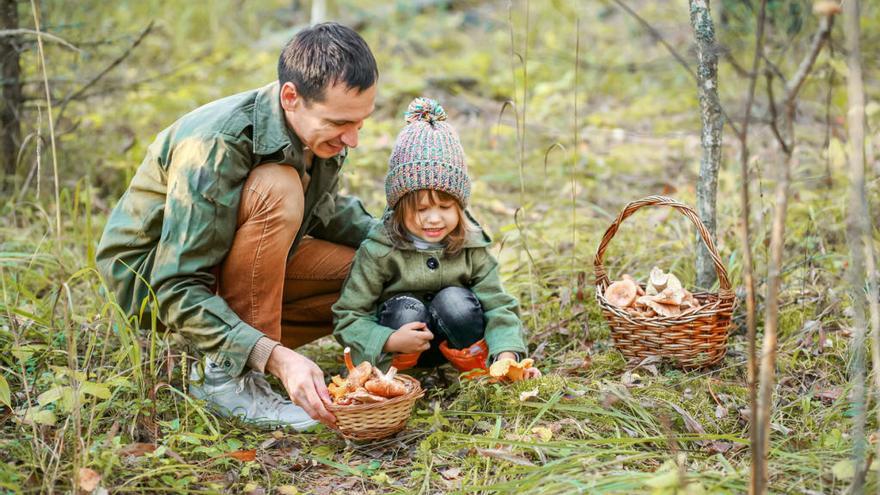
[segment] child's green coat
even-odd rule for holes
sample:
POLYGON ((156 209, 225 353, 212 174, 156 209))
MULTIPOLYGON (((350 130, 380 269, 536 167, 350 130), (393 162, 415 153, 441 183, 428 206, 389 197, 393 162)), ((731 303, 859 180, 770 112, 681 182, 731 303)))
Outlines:
POLYGON ((527 350, 524 341, 517 300, 503 290, 498 271, 498 262, 488 251, 491 241, 488 236, 471 217, 467 215, 476 230, 468 232, 463 250, 453 256, 448 256, 441 250, 418 250, 410 243, 395 247, 384 225, 390 216, 386 211, 385 217, 371 229, 356 254, 348 277, 343 286, 341 297, 333 307, 335 329, 333 334, 342 345, 350 347, 355 364, 365 360, 384 368, 390 365, 392 355, 383 351, 386 341, 396 329, 382 326, 377 323, 378 308, 385 300, 402 293, 411 293, 420 296, 438 291, 449 286, 465 287, 471 290, 481 303, 485 318, 485 337, 491 358, 504 350, 525 354, 527 350), (428 267, 428 259, 434 257, 440 264, 433 270, 428 267))

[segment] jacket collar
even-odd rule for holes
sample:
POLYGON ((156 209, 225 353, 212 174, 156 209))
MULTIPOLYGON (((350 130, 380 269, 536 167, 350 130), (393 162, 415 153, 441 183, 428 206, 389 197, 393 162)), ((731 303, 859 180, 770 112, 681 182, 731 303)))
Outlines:
POLYGON ((253 143, 253 151, 259 155, 269 155, 290 146, 290 152, 297 158, 302 156, 303 145, 298 136, 288 128, 280 102, 280 87, 277 80, 257 90, 257 95, 255 100, 253 120, 254 124, 253 143))

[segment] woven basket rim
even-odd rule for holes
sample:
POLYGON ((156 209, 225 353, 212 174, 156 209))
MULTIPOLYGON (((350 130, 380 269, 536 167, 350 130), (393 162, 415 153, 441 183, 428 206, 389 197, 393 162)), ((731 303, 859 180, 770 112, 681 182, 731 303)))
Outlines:
POLYGON ((604 296, 604 291, 607 287, 607 283, 603 281, 596 285, 596 298, 600 306, 610 312, 616 317, 627 321, 635 325, 651 326, 658 328, 663 328, 676 325, 690 323, 697 320, 715 315, 721 312, 732 311, 736 304, 735 294, 731 291, 711 292, 696 292, 692 294, 699 300, 711 300, 711 302, 698 308, 686 311, 676 316, 668 316, 656 315, 652 317, 646 317, 634 315, 625 310, 610 303, 604 296), (733 302, 730 308, 718 307, 729 302, 733 302))
POLYGON ((403 374, 398 374, 394 378, 410 382, 413 386, 411 391, 403 395, 386 400, 381 402, 369 404, 340 405, 336 404, 331 404, 325 405, 327 409, 335 414, 349 412, 358 412, 382 409, 402 402, 413 401, 424 396, 424 392, 419 381, 411 376, 403 374))

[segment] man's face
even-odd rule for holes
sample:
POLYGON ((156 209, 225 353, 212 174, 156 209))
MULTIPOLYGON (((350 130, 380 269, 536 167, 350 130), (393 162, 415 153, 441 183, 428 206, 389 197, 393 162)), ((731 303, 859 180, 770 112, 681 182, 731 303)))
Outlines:
POLYGON ((373 112, 377 85, 360 92, 355 88, 349 88, 343 83, 338 83, 326 88, 323 101, 307 101, 300 96, 292 83, 288 82, 281 87, 281 102, 287 123, 307 147, 319 158, 329 158, 342 152, 344 147, 355 148, 358 144, 358 133, 364 121, 373 112))

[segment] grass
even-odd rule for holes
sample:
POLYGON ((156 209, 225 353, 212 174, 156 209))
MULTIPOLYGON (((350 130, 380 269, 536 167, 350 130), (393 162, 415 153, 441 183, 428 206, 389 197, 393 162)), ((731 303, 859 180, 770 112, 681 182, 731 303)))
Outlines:
MULTIPOLYGON (((504 95, 522 94, 523 79, 511 80, 508 37, 490 33, 479 23, 507 26, 507 9, 493 5, 433 20, 423 15, 372 19, 365 31, 383 70, 383 88, 376 117, 367 127, 342 181, 376 213, 382 209, 381 183, 391 141, 401 123, 399 110, 415 94, 428 93, 441 99, 462 136, 474 180, 473 213, 493 233, 507 289, 520 298, 530 349, 546 376, 534 382, 506 386, 460 381, 447 369, 448 386, 433 386, 418 406, 408 429, 395 438, 373 443, 349 443, 324 428, 309 434, 263 431, 213 416, 185 394, 187 349, 173 334, 136 330, 107 296, 94 269, 93 254, 106 214, 118 194, 113 179, 68 177, 60 195, 63 237, 55 243, 53 200, 31 194, 25 202, 5 201, 0 219, 0 350, 0 371, 10 390, 10 407, 0 406, 0 493, 71 491, 79 468, 91 468, 101 475, 101 486, 118 493, 334 493, 340 491, 383 493, 739 493, 747 490, 749 465, 745 343, 739 309, 725 360, 709 370, 686 372, 664 365, 628 370, 592 297, 592 260, 601 235, 627 200, 663 192, 693 205, 699 146, 695 91, 677 70, 643 73, 583 70, 578 143, 571 142, 573 67, 551 56, 572 47, 575 36, 564 12, 532 5, 528 21, 522 4, 513 5, 514 40, 521 44, 526 22, 530 26, 529 95, 522 177, 511 109, 498 121, 504 95), (439 71, 454 77, 475 69, 481 80, 475 91, 425 82, 438 71, 421 54, 429 46, 434 60, 455 60, 439 71), (461 55, 449 40, 461 29, 480 40, 486 51, 461 55), (535 389, 536 397, 522 401, 519 394, 535 389), (547 152, 558 141, 566 150, 547 152)), ((799 123, 803 154, 795 175, 796 196, 790 207, 780 330, 779 372, 770 463, 770 489, 780 493, 837 493, 845 491, 851 470, 847 371, 849 348, 843 224, 846 178, 838 167, 831 190, 823 184, 822 127, 799 123)), ((687 281, 693 281, 693 229, 675 214, 651 209, 627 220, 607 251, 606 265, 613 277, 624 272, 645 276, 654 264, 672 269, 687 281)), ((603 22, 582 31, 581 48, 592 64, 621 64, 660 59, 665 55, 621 16, 600 8, 594 15, 603 22), (630 37, 638 51, 620 44, 630 37)), ((755 131, 755 254, 760 284, 764 280, 772 163, 779 156, 763 133, 755 131)), ((727 166, 720 176, 718 246, 735 286, 741 278, 736 226, 738 177, 727 166)), ((341 369, 340 347, 327 338, 303 349, 330 375, 341 369)), ((166 115, 140 127, 155 130, 175 117, 181 101, 199 100, 197 89, 180 85, 166 115)), ((58 155, 63 166, 83 157, 85 144, 67 136, 58 155)), ((685 16, 670 11, 662 22, 686 27, 685 16)), ((877 489, 876 471, 870 472, 868 489, 877 489)), ((112 139, 116 130, 107 127, 99 139, 112 139)), ((727 147, 726 163, 734 163, 735 149, 727 147)), ((877 427, 869 413, 869 432, 877 427)), ((734 99, 734 84, 724 97, 734 99)))

